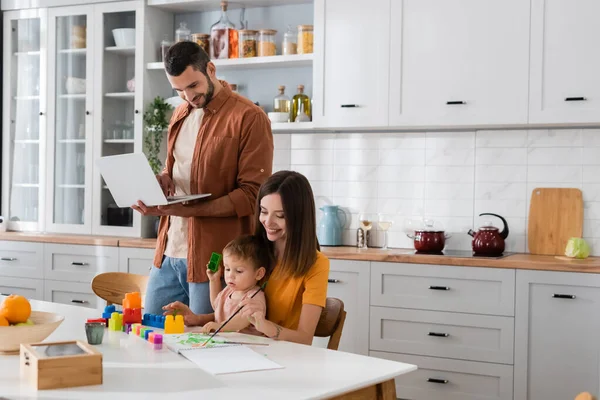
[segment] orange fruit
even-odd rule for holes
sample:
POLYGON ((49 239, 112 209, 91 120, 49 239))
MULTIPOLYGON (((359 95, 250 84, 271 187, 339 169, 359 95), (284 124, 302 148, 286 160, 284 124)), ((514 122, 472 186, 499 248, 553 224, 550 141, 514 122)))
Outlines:
POLYGON ((0 316, 0 327, 3 326, 9 326, 9 323, 7 319, 2 316, 0 316))
POLYGON ((31 314, 31 306, 29 302, 25 297, 18 295, 9 295, 4 301, 0 307, 0 316, 4 317, 9 323, 14 324, 25 322, 27 321, 31 314))

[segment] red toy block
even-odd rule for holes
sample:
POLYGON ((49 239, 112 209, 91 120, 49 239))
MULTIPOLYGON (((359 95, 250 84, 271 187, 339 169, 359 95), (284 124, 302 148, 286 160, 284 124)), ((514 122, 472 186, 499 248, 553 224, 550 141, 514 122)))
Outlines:
POLYGON ((141 308, 123 308, 123 322, 124 324, 128 324, 141 323, 142 321, 142 317, 141 308))

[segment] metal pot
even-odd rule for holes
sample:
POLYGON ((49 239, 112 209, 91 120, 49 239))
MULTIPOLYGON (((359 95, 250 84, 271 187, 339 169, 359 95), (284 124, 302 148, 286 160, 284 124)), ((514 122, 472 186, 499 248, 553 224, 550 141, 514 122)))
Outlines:
POLYGON ((445 242, 447 238, 451 237, 451 235, 444 233, 446 232, 434 226, 434 222, 430 220, 425 220, 424 223, 425 227, 421 229, 416 229, 413 234, 408 233, 407 236, 413 240, 415 250, 420 253, 441 253, 445 246, 445 242))

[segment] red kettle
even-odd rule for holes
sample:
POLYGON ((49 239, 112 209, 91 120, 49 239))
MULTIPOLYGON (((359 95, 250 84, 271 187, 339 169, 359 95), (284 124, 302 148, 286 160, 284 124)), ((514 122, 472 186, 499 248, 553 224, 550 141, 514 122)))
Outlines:
POLYGON ((478 231, 469 230, 468 234, 473 237, 472 243, 473 255, 493 257, 500 256, 503 254, 505 247, 505 240, 509 233, 507 222, 502 216, 490 213, 482 213, 480 216, 488 215, 497 217, 501 219, 503 223, 503 230, 501 231, 496 227, 489 223, 484 226, 480 227, 478 231))

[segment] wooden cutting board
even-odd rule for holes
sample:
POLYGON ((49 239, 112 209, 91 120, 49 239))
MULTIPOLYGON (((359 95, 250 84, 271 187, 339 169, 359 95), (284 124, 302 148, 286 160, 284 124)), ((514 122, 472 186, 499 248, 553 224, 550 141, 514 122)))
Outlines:
POLYGON ((528 245, 530 254, 549 255, 564 255, 565 248, 568 240, 572 237, 582 237, 583 231, 583 202, 581 190, 572 188, 537 188, 532 191, 528 222, 528 245))

